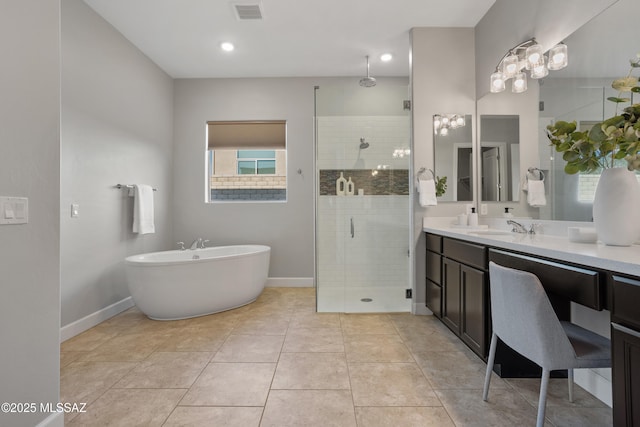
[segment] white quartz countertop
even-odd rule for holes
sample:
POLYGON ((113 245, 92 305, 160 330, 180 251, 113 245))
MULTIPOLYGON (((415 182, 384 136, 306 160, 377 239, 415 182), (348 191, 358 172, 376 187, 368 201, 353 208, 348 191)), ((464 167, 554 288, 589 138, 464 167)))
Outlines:
POLYGON ((634 245, 627 247, 607 246, 600 242, 596 243, 578 243, 569 241, 568 237, 540 234, 522 234, 514 233, 494 235, 484 235, 472 234, 475 230, 471 230, 438 224, 430 224, 425 221, 423 231, 481 244, 497 248, 501 248, 582 265, 640 277, 640 245, 634 245))

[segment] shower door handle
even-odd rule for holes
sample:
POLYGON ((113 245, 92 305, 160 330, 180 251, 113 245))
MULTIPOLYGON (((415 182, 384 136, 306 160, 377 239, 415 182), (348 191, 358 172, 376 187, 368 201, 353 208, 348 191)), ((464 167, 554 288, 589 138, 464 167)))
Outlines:
POLYGON ((354 238, 355 231, 354 228, 354 224, 353 217, 351 217, 350 222, 351 239, 352 238, 354 238))

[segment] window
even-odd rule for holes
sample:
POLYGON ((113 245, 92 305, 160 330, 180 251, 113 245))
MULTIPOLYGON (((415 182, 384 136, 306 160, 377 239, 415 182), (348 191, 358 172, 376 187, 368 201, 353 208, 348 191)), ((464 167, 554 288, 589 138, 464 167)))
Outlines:
POLYGON ((207 122, 208 201, 213 202, 222 201, 226 202, 241 201, 286 201, 286 121, 226 121, 224 122, 207 122))
POLYGON ((276 171, 276 154, 275 150, 237 150, 237 171, 238 175, 275 175, 276 171))

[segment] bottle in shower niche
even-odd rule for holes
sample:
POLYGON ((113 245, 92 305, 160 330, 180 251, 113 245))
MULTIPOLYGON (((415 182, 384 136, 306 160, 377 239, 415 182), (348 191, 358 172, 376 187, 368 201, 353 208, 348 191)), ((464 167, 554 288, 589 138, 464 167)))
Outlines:
POLYGON ((355 185, 351 178, 350 176, 346 184, 346 195, 354 195, 355 193, 355 185))
POLYGON ((336 181, 336 195, 340 196, 344 196, 346 194, 347 182, 343 175, 343 172, 340 172, 340 176, 336 181))

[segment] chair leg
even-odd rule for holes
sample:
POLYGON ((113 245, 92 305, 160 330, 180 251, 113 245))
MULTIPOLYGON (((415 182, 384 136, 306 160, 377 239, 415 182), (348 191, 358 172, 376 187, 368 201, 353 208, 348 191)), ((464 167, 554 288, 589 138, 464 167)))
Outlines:
POLYGON ((574 399, 573 393, 574 387, 574 374, 573 369, 568 369, 568 384, 569 398, 569 402, 573 403, 574 399))
POLYGON ((490 346, 489 357, 487 363, 484 386, 483 395, 483 400, 487 402, 490 382, 495 359, 495 355, 497 344, 498 336, 493 332, 490 346))
POLYGON ((546 397, 547 393, 549 380, 551 371, 543 368, 541 380, 540 393, 539 398, 536 427, 543 427, 545 418, 546 401, 546 397))

